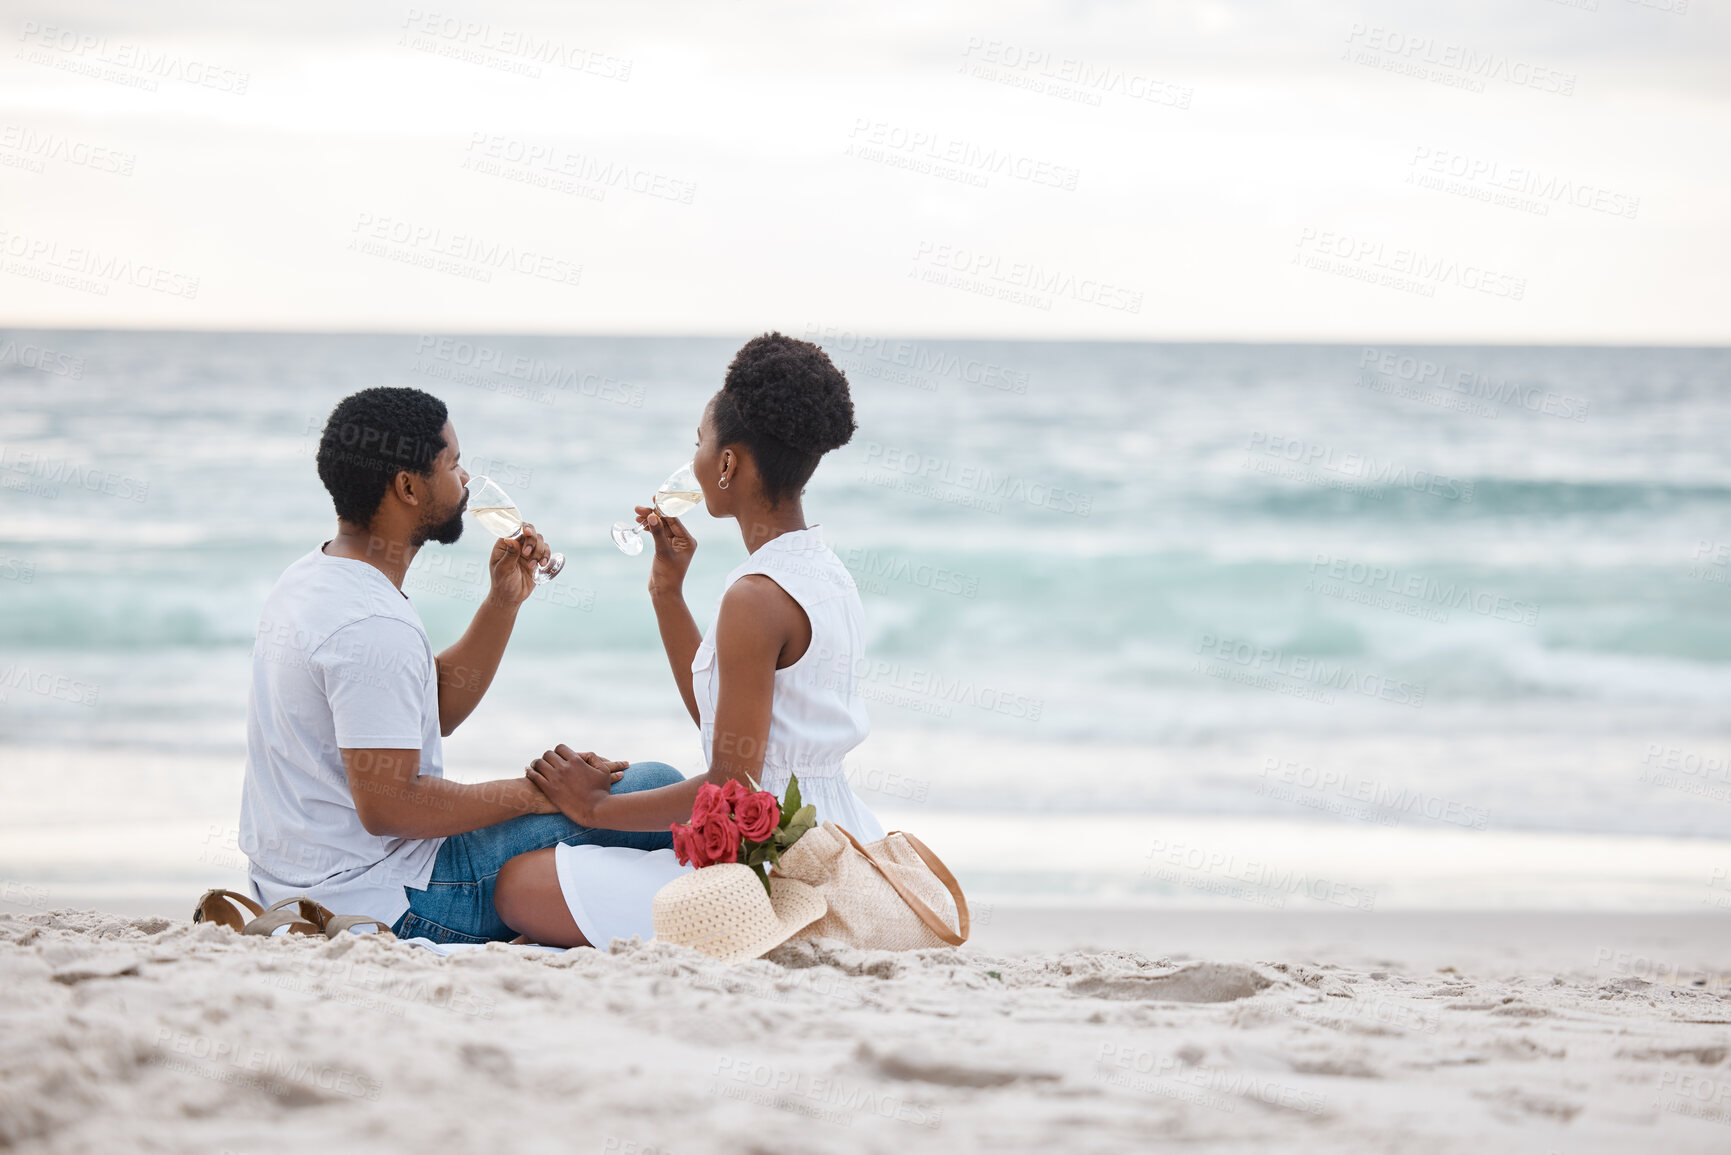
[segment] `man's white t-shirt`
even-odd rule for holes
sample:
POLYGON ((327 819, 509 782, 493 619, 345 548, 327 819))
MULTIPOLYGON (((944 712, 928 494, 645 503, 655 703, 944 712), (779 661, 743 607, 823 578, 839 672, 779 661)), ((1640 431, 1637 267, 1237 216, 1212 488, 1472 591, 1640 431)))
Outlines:
POLYGON ((329 556, 317 547, 285 570, 264 605, 255 643, 248 717, 248 755, 240 818, 240 848, 251 860, 250 878, 258 897, 266 903, 305 893, 337 914, 365 914, 392 925, 409 908, 405 887, 425 888, 442 838, 414 839, 368 834, 359 820, 340 749, 420 749, 420 774, 443 777, 435 655, 413 605, 380 570, 365 562, 329 556))

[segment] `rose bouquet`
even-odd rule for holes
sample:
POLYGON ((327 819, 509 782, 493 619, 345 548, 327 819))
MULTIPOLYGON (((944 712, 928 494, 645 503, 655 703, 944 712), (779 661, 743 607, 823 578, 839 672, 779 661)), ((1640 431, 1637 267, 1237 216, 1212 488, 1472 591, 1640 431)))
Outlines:
POLYGON ((767 865, 773 865, 805 833, 817 825, 814 805, 803 805, 796 777, 791 777, 785 798, 779 802, 769 791, 751 790, 735 779, 720 786, 707 782, 697 794, 690 821, 669 826, 678 863, 700 868, 723 863, 742 863, 752 868, 768 892, 767 865))

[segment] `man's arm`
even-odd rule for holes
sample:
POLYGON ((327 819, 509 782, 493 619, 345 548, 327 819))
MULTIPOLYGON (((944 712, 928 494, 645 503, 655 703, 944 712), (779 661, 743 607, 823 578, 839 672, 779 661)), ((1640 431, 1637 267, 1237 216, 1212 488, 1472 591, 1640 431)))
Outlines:
POLYGON ((476 708, 492 681, 514 627, 519 607, 534 592, 534 571, 550 557, 551 550, 532 525, 525 525, 519 538, 496 540, 490 560, 490 589, 461 639, 436 656, 440 733, 448 737, 476 708))
POLYGON ((495 600, 490 596, 482 602, 461 638, 436 656, 440 733, 447 737, 473 712, 490 686, 514 627, 519 606, 495 600))
MULTIPOLYGON (((362 825, 372 835, 411 838, 429 838, 464 833, 524 814, 556 814, 557 808, 525 777, 468 784, 420 775, 418 749, 346 749, 341 750, 352 797, 362 825)), ((618 780, 627 763, 594 759, 612 782, 618 780)))

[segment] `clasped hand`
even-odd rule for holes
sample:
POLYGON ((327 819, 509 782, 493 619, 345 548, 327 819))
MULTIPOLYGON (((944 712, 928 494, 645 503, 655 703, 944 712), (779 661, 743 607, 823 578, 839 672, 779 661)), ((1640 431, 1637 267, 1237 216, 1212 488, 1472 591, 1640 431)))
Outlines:
POLYGON ((597 807, 609 796, 612 784, 620 780, 630 762, 608 760, 592 752, 576 752, 563 743, 533 761, 526 769, 526 776, 561 813, 580 825, 597 826, 597 807))

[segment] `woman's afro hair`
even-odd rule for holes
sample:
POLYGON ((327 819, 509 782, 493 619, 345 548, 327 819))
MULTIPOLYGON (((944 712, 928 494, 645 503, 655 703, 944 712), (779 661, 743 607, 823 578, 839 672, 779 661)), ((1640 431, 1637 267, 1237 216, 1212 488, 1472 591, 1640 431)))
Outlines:
POLYGON ((749 340, 739 351, 728 368, 722 394, 732 402, 748 431, 773 437, 794 449, 817 457, 849 442, 856 429, 854 410, 846 378, 818 345, 772 332, 749 340))
POLYGON ((771 502, 800 490, 809 479, 822 455, 849 442, 857 428, 847 379, 818 345, 773 332, 749 340, 734 357, 713 408, 720 443, 744 444, 752 453, 771 502))

